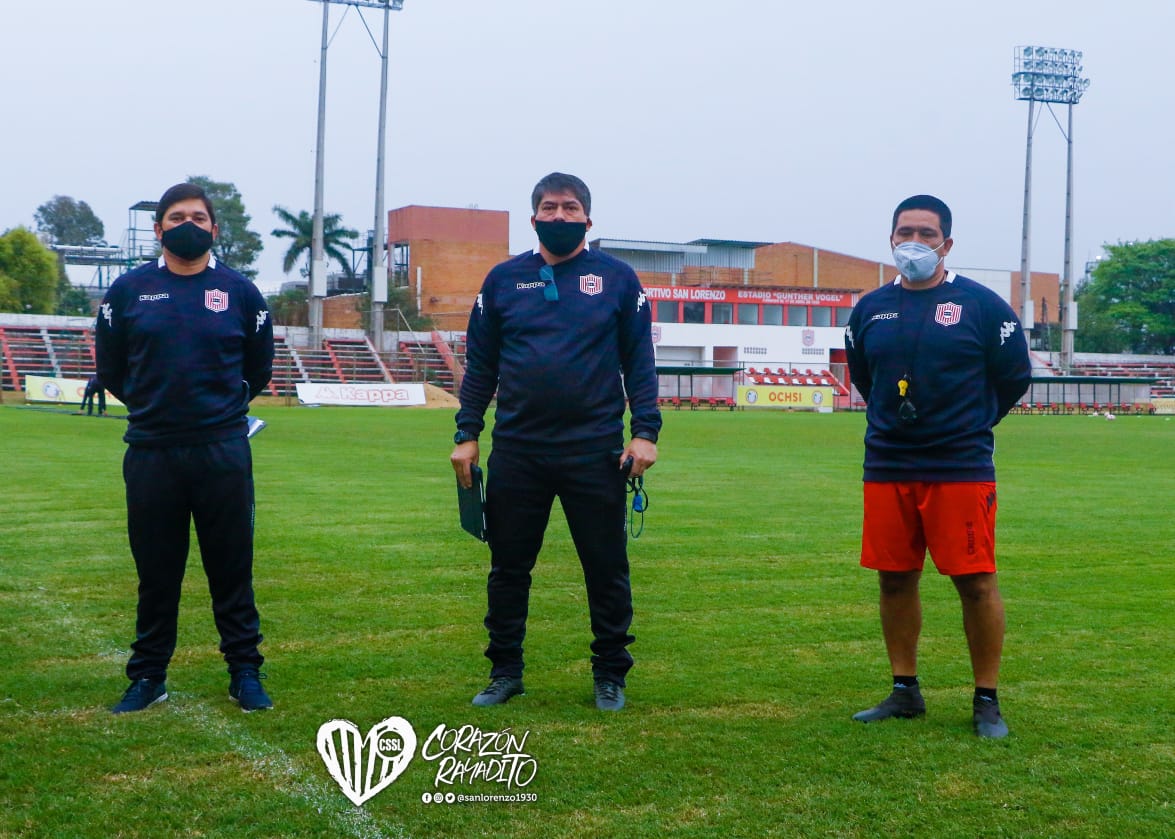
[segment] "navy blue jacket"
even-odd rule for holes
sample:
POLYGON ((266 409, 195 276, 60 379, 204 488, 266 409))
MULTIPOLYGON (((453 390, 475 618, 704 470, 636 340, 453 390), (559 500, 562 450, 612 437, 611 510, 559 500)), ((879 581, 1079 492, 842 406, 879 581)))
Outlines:
POLYGON ((129 411, 126 443, 143 446, 189 445, 247 435, 247 405, 270 381, 274 352, 272 324, 264 297, 251 281, 211 257, 208 267, 199 275, 185 276, 170 273, 161 257, 120 276, 110 287, 100 307, 95 332, 98 377, 109 391, 125 403, 129 411))
POLYGON ((851 314, 845 337, 850 378, 867 402, 864 480, 950 482, 995 481, 993 428, 1017 402, 1030 384, 1031 366, 1023 329, 1011 308, 995 292, 967 278, 950 272, 937 287, 921 291, 903 290, 899 279, 862 297, 851 314), (899 380, 908 373, 910 381, 908 396, 917 409, 917 420, 907 424, 899 418, 899 380))
POLYGON ((598 251, 586 249, 572 259, 553 267, 559 300, 547 301, 539 272, 545 261, 538 252, 525 253, 491 269, 477 298, 468 324, 465 371, 456 422, 460 429, 479 433, 484 427, 484 413, 497 390, 497 405, 493 438, 495 448, 555 452, 588 451, 622 447, 626 396, 631 412, 630 431, 655 441, 662 423, 657 403, 658 386, 651 335, 651 309, 634 271, 623 262, 598 251))

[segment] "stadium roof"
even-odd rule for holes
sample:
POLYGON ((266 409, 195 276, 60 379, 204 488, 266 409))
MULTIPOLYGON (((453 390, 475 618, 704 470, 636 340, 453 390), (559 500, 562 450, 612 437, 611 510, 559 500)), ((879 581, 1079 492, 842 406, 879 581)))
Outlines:
POLYGON ((690 253, 705 254, 706 246, 699 243, 677 243, 635 240, 609 239, 597 239, 590 244, 592 248, 609 248, 617 250, 626 250, 679 253, 690 253))
POLYGON ((753 249, 775 243, 769 242, 761 242, 734 240, 699 238, 687 243, 692 245, 713 246, 735 248, 753 249))

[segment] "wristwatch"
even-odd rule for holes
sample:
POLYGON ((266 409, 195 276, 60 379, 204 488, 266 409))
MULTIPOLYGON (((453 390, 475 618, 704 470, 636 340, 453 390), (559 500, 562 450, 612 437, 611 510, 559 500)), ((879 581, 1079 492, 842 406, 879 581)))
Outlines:
POLYGON ((478 434, 469 431, 458 429, 453 438, 455 444, 459 444, 472 441, 476 442, 478 439, 478 434))
POLYGON ((645 439, 655 444, 657 441, 657 435, 655 432, 645 431, 638 431, 632 435, 633 439, 645 439))

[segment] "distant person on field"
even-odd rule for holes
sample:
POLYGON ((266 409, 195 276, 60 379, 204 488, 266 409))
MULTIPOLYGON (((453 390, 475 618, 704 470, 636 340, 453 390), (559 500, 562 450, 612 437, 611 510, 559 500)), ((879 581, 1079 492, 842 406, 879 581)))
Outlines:
POLYGON ((178 608, 189 547, 189 524, 194 521, 222 650, 230 675, 229 693, 245 712, 273 707, 262 685, 259 620, 252 588, 254 489, 246 413, 250 402, 270 380, 274 350, 272 325, 265 300, 251 281, 219 262, 210 250, 218 232, 212 203, 200 187, 186 182, 169 188, 159 201, 154 229, 162 245, 162 256, 116 279, 101 305, 96 328, 98 377, 129 409, 124 463, 129 541, 139 578, 136 635, 126 672, 131 682, 114 713, 138 711, 167 698, 165 678, 176 644, 178 608))
POLYGON ((584 572, 593 640, 591 645, 595 704, 600 710, 619 711, 625 704, 626 674, 634 662, 626 648, 631 642, 632 602, 626 542, 626 476, 639 476, 654 464, 661 417, 656 402, 658 386, 651 335, 650 307, 635 272, 621 261, 586 247, 592 198, 582 179, 554 172, 534 186, 531 220, 539 242, 538 248, 494 267, 485 280, 468 323, 466 365, 451 461, 462 486, 471 486, 471 465, 477 464, 484 412, 497 392, 497 407, 488 472, 486 511, 491 560, 487 586, 490 684, 472 700, 475 706, 497 705, 523 693, 523 651, 531 578, 555 497, 560 500, 584 572), (624 444, 625 404, 631 409, 630 440, 624 444))
POLYGON ((88 415, 93 414, 95 396, 98 402, 98 411, 100 416, 106 415, 106 407, 105 390, 96 375, 89 378, 85 387, 83 395, 82 407, 79 413, 83 411, 88 415))
POLYGON ((901 202, 893 214, 890 243, 900 275, 893 282, 862 297, 851 314, 845 340, 851 379, 867 402, 864 473, 864 516, 861 565, 879 571, 881 624, 893 676, 893 692, 877 706, 853 715, 862 722, 923 715, 925 708, 918 681, 916 654, 922 622, 919 583, 927 550, 940 574, 950 576, 960 596, 974 679, 973 722, 978 736, 999 738, 1009 733, 1000 711, 997 688, 1005 626, 1004 609, 997 584, 994 541, 997 500, 993 459, 994 427, 1016 403, 1030 384, 1031 368, 1024 332, 1011 308, 994 292, 945 268, 944 261, 953 246, 951 210, 935 196, 916 195, 901 202))

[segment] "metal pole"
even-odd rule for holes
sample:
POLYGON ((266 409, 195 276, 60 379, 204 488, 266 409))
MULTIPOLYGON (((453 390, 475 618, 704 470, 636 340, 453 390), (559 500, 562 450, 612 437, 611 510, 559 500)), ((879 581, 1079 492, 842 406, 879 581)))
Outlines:
POLYGON ((309 320, 311 345, 315 350, 321 346, 323 323, 323 299, 326 289, 323 217, 324 191, 324 159, 327 57, 328 49, 329 2, 323 1, 322 38, 321 42, 315 178, 315 187, 309 291, 309 320))
POLYGON ((1073 104, 1069 103, 1068 109, 1066 206, 1063 263, 1063 296, 1061 314, 1062 342, 1061 351, 1061 365, 1064 372, 1069 373, 1072 363, 1076 326, 1073 309, 1073 285, 1071 249, 1073 217, 1073 104))
POLYGON ((1030 285, 1030 224, 1031 202, 1031 173, 1034 100, 1029 99, 1026 147, 1025 175, 1023 209, 1021 262, 1021 319, 1023 328, 1030 331, 1033 327, 1032 300, 1030 285))
POLYGON ((387 82, 388 68, 390 6, 385 4, 384 11, 381 62, 381 75, 378 132, 376 163, 376 184, 372 250, 370 259, 372 284, 372 303, 370 324, 373 345, 381 352, 384 327, 384 305, 388 300, 388 274, 385 253, 386 238, 385 229, 386 221, 384 209, 384 167, 386 131, 387 82))

